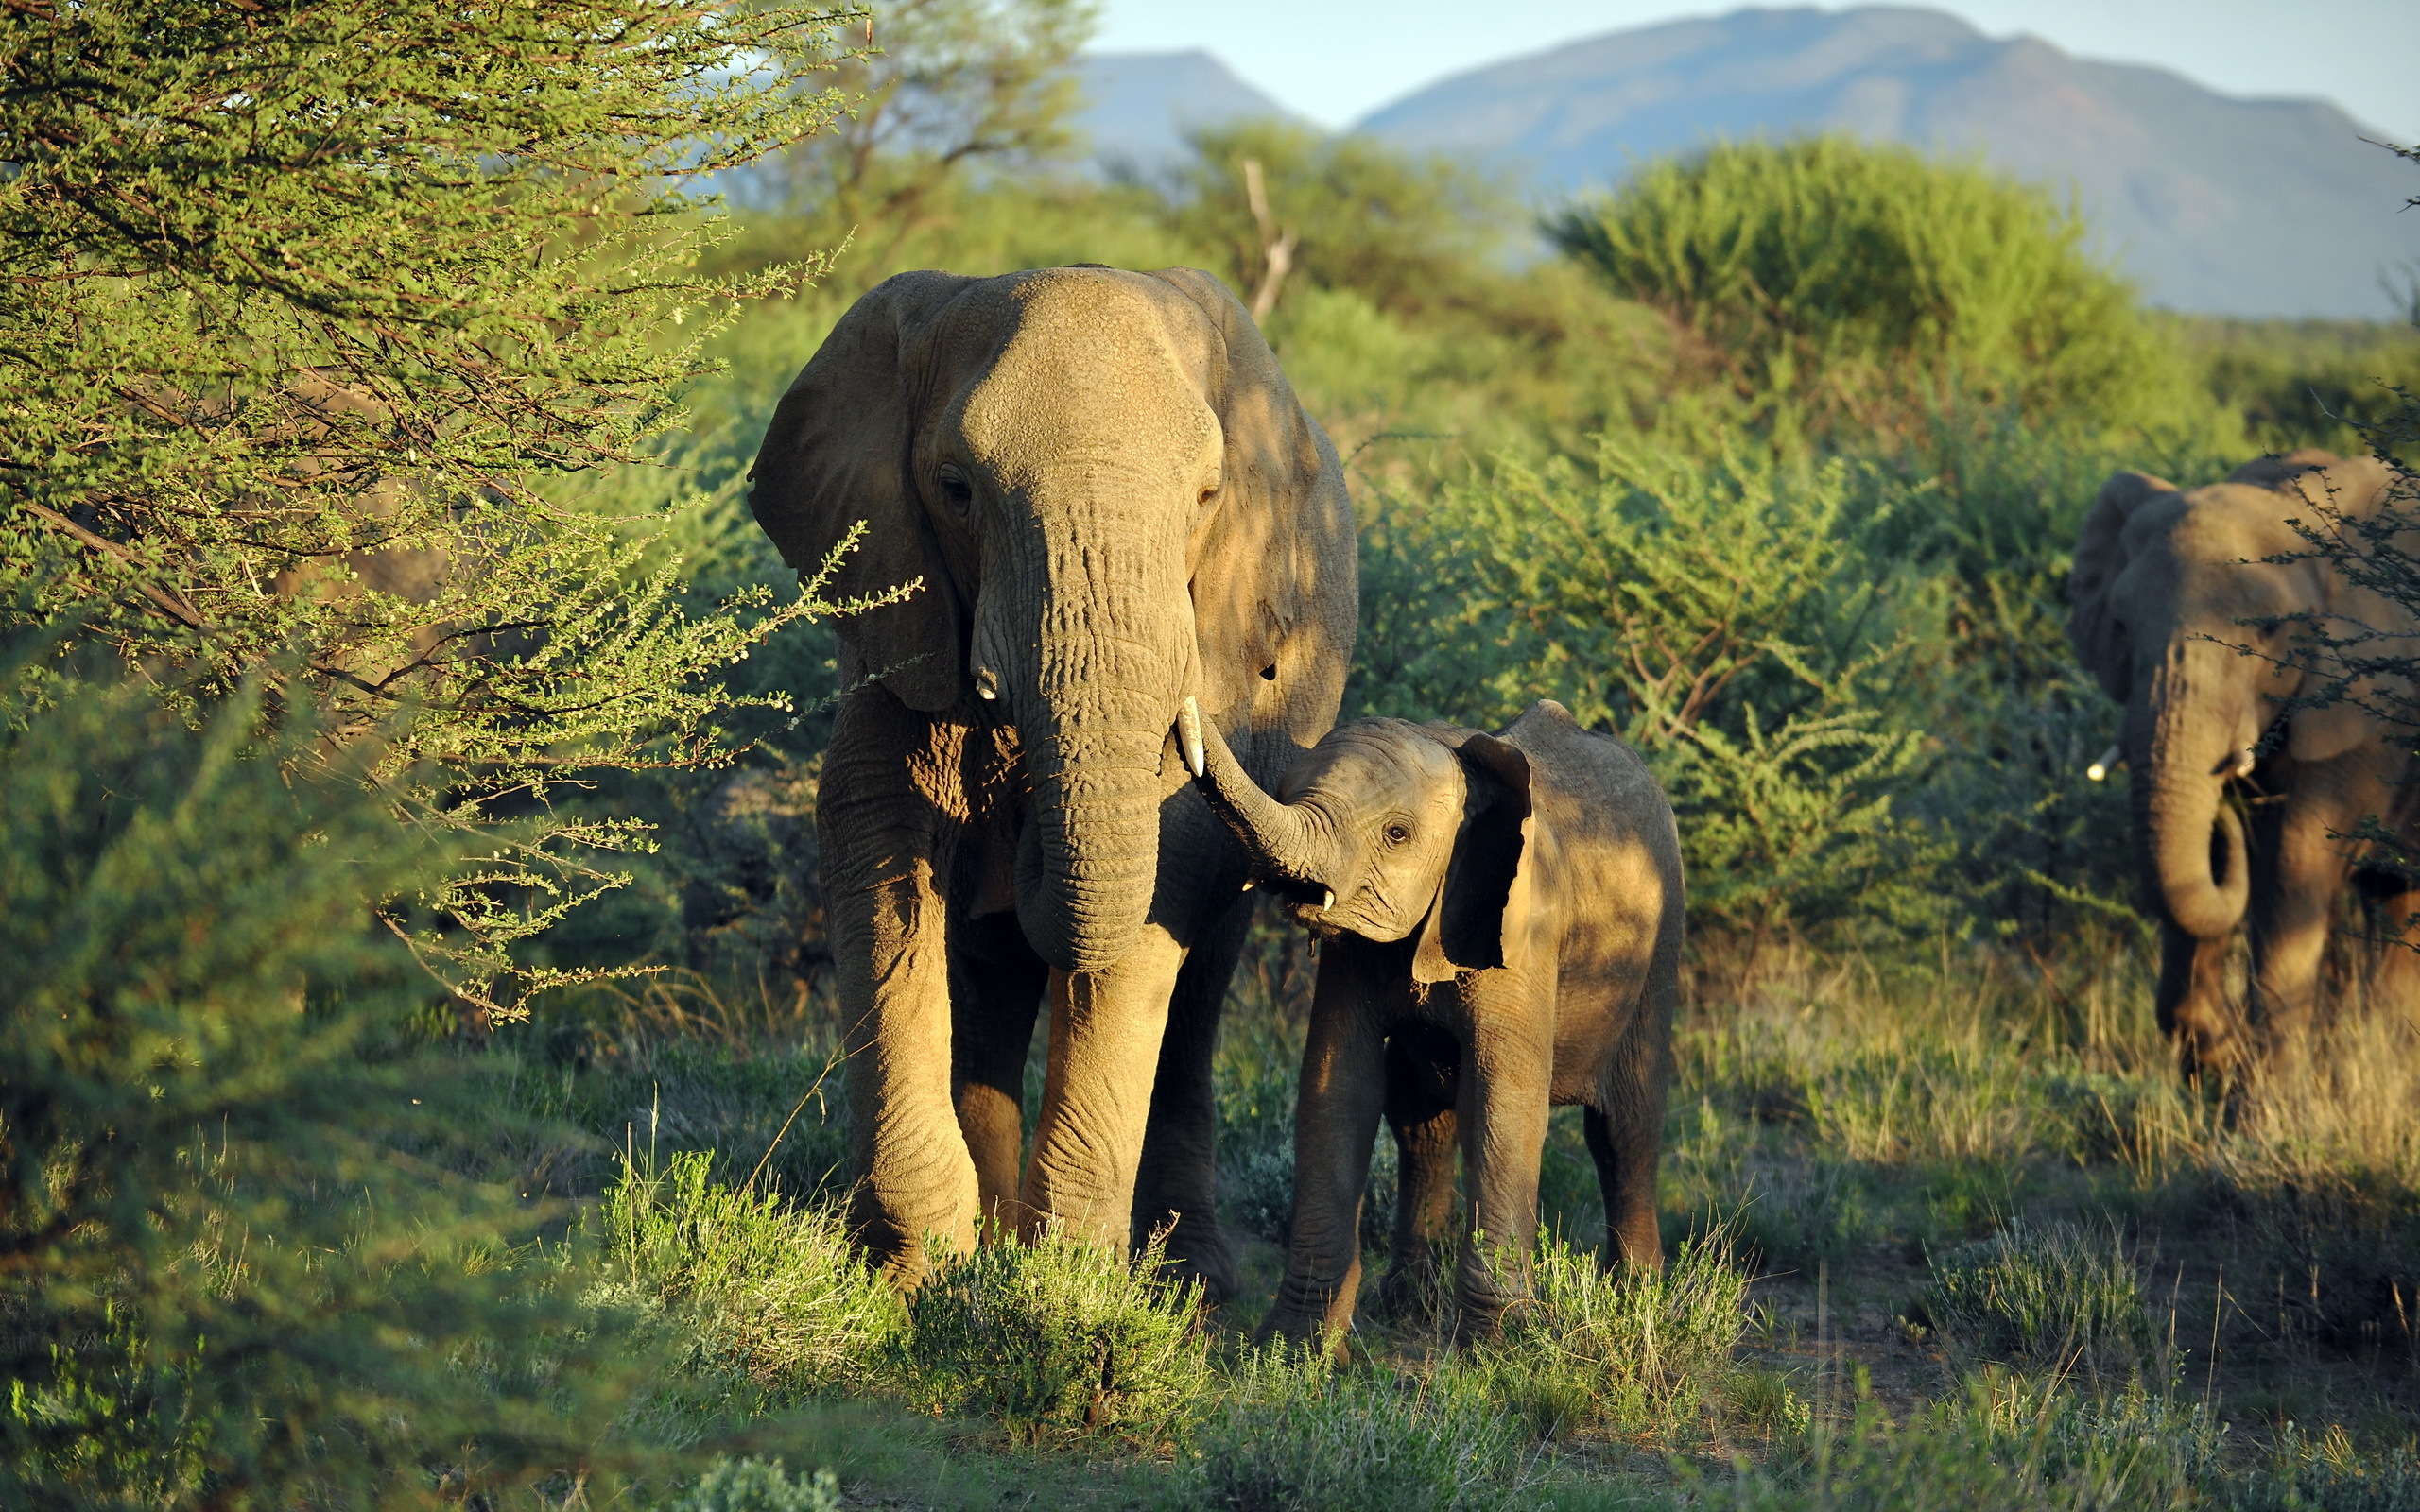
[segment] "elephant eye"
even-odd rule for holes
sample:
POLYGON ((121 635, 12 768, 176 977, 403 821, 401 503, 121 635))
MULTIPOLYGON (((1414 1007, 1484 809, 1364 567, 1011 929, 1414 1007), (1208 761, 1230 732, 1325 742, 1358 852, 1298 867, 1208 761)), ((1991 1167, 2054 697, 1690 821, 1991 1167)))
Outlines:
POLYGON ((1410 837, 1410 830, 1401 823, 1394 823, 1387 826, 1384 832, 1385 838, 1390 845, 1400 846, 1408 842, 1410 837))
POLYGON ((957 468, 945 465, 940 471, 938 479, 941 490, 958 511, 963 513, 971 507, 973 496, 972 485, 957 468))

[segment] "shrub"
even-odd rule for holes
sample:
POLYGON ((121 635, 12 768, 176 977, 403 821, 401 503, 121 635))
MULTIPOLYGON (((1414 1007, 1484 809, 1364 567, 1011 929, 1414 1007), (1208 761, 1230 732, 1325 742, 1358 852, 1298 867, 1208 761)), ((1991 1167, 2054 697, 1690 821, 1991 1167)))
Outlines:
POLYGON ((1696 1418, 1735 1374, 1734 1352, 1746 1328, 1747 1277, 1733 1263, 1731 1234, 1720 1228, 1688 1241, 1660 1275, 1608 1267, 1559 1239, 1544 1239, 1533 1265, 1529 1299, 1508 1313, 1501 1342, 1479 1347, 1453 1369, 1469 1372, 1489 1395, 1512 1407, 1541 1436, 1598 1425, 1624 1433, 1670 1434, 1696 1418))
POLYGON ((1028 1244, 1003 1239, 963 1255, 936 1257, 932 1274, 908 1302, 908 1334, 890 1353, 911 1401, 923 1411, 989 1416, 1004 1423, 1013 1443, 1097 1431, 1150 1438, 1168 1433, 1195 1409, 1207 1380, 1205 1343, 1199 1325, 1199 1283, 1169 1284, 1157 1277, 1165 1251, 1156 1238, 1130 1261, 1121 1247, 1098 1247, 1054 1230, 1028 1244))
POLYGON ((1947 1338, 1982 1356, 2021 1355, 2039 1366, 2064 1368, 2075 1363, 2096 1373, 2148 1366, 2152 1339, 2136 1269, 2119 1229, 2098 1231, 2065 1222, 2037 1227, 2014 1219, 1996 1234, 1930 1257, 1931 1280, 1922 1306, 1947 1338))
POLYGON ((1536 469, 1511 457, 1430 501, 1393 500, 1364 542, 1362 646, 1348 699, 1357 711, 1500 727, 1540 696, 1561 699, 1583 725, 1613 730, 1639 747, 1671 796, 1689 872, 1692 923, 1754 936, 1794 928, 1925 928, 1945 915, 1933 870, 1946 856, 1939 838, 1896 807, 1924 759, 1924 734, 1905 716, 1908 635, 1917 611, 1896 571, 1863 549, 1872 483, 1842 464, 1806 466, 1741 453, 1710 466, 1677 451, 1633 452, 1605 438, 1589 469, 1561 459, 1536 469))
POLYGON ((372 900, 427 885, 452 859, 398 837, 383 799, 328 752, 299 699, 273 723, 249 694, 224 704, 197 730, 146 688, 52 684, 58 701, 0 716, 0 1505, 399 1506, 491 1494, 562 1471, 610 1481, 597 1448, 645 1352, 605 1318, 580 1312, 548 1268, 516 1262, 539 1214, 514 1209, 502 1189, 466 1178, 511 1123, 495 1112, 493 1078, 455 1054, 412 1051, 410 1026, 433 988, 372 914, 372 900))
POLYGON ((829 1469, 817 1470, 811 1477, 789 1476, 780 1459, 725 1458, 717 1461, 693 1487, 665 1505, 664 1512, 840 1512, 842 1505, 836 1479, 829 1469))
POLYGON ((11 454, 44 460, 0 471, 0 625, 65 634, 133 666, 182 668, 202 697, 270 667, 324 703, 331 740, 377 735, 388 776, 406 774, 419 806, 454 823, 519 815, 489 833, 476 881, 432 885, 449 926, 424 932, 424 956, 455 959, 466 999, 518 1013, 510 950, 604 885, 593 852, 633 850, 632 826, 556 818, 539 795, 569 770, 712 764, 736 745, 723 726, 752 700, 721 682, 718 671, 813 609, 816 595, 757 588, 697 613, 626 525, 562 502, 563 477, 630 462, 680 416, 675 391, 710 367, 701 346, 743 301, 793 286, 826 258, 732 280, 695 270, 717 219, 680 186, 819 130, 847 104, 801 77, 848 51, 839 14, 804 6, 544 0, 480 12, 471 45, 456 7, 387 1, 290 7, 274 26, 210 2, 9 10, 0 29, 11 109, 0 121, 0 383, 11 395, 11 454))
POLYGON ((1172 1501, 1178 1507, 1261 1512, 1467 1512, 1526 1504, 1536 1477, 1514 1423, 1483 1396, 1446 1377, 1426 1384, 1358 1370, 1329 1373, 1322 1362, 1280 1347, 1243 1359, 1228 1399, 1197 1431, 1177 1472, 1172 1501))
POLYGON ((625 1160, 620 1178, 589 1218, 611 1296, 633 1296, 672 1314, 690 1339, 691 1367, 734 1372, 787 1395, 830 1388, 890 1345, 901 1325, 900 1305, 889 1288, 867 1268, 850 1243, 840 1214, 829 1204, 790 1209, 774 1190, 724 1187, 711 1179, 712 1159, 702 1152, 681 1152, 660 1173, 625 1160))
POLYGON ((2188 394, 2185 369, 2121 279, 2086 254, 2084 221, 2044 193, 1969 163, 1930 161, 1913 149, 1829 136, 1781 143, 1739 142, 1647 164, 1610 196, 1572 206, 1548 221, 1549 238, 1624 295, 1652 305, 1699 342, 1709 375, 1776 414, 1805 404, 1824 428, 1904 430, 1927 404, 1947 398, 1991 406, 2011 402, 2037 421, 2078 416, 2116 429, 2171 412, 2188 394))

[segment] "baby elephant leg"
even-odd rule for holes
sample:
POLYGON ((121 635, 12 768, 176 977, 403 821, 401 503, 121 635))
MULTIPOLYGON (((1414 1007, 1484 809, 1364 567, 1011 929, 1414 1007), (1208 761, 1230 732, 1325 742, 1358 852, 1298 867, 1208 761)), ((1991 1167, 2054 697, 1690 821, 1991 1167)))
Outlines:
POLYGON ((1478 984, 1464 989, 1474 1005, 1470 1020, 1476 1026, 1461 1077, 1458 1118, 1463 1148, 1468 1220, 1457 1275, 1458 1337, 1485 1339, 1499 1332, 1505 1309, 1527 1297, 1531 1252, 1536 1240, 1538 1182, 1549 1112, 1553 1047, 1550 1029, 1542 1031, 1528 1012, 1525 988, 1508 973, 1480 972, 1478 984))
POLYGON ((1456 1105, 1460 1047, 1449 1035, 1428 1026, 1407 1026, 1392 1037, 1388 1047, 1386 1116, 1399 1151, 1392 1256, 1380 1294, 1381 1308, 1392 1321, 1409 1322, 1433 1313, 1439 1302, 1440 1250, 1451 1232, 1455 1200, 1454 1180, 1457 1147, 1456 1105))

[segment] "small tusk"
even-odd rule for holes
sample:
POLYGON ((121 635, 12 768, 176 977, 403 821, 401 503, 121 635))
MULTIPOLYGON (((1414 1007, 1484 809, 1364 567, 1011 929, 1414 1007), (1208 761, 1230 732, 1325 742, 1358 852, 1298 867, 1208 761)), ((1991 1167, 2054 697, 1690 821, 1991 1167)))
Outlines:
POLYGON ((977 689, 979 697, 986 701, 994 701, 997 697, 996 690, 989 687, 982 687, 977 689))
POLYGON ((1323 890, 1322 899, 1320 907, 1322 912, 1330 910, 1333 906, 1335 900, 1335 896, 1332 890, 1323 890))
POLYGON ((2236 778, 2248 778, 2254 772, 2256 764, 2256 754, 2254 747, 2245 747, 2240 753, 2233 772, 2236 778))
POLYGON ((1247 878, 1242 885, 1241 891, 1245 892, 1249 892, 1253 890, 1254 885, 1251 879, 1247 878))
POLYGON ((998 696, 997 676, 988 667, 977 672, 976 679, 976 690, 980 699, 994 702, 998 696))
POLYGON ((1186 765, 1192 776, 1198 779, 1205 774, 1205 762, 1200 714, 1196 698, 1188 695, 1181 705, 1177 719, 1177 729, 1186 765))
POLYGON ((2121 765, 2121 746, 2114 743, 2106 751, 2087 767, 2086 774, 2089 780, 2096 782, 2105 781, 2112 771, 2121 765))

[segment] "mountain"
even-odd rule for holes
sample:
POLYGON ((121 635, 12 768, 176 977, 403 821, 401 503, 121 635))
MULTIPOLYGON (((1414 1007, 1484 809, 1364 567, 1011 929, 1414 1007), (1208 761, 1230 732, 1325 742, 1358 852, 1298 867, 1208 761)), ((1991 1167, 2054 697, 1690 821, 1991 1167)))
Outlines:
POLYGON ((1616 181, 1631 163, 1718 139, 1835 130, 1948 151, 1976 151, 2002 169, 2078 194, 2100 247, 2138 280, 2152 301, 2181 310, 2234 315, 2382 318, 2401 312, 2380 281, 2420 272, 2420 210, 2397 214, 2420 189, 2420 171, 2360 139, 2377 136, 2325 101, 2234 98, 2161 69, 2080 60, 2030 36, 1995 41, 1945 12, 1896 6, 1844 9, 1755 9, 1613 33, 1450 77, 1374 112, 1356 127, 1408 147, 1448 150, 1530 171, 1551 194, 1616 181))
POLYGON ((1236 77, 1207 51, 1188 50, 1166 53, 1105 53, 1085 55, 1080 61, 1079 88, 1087 103, 1073 123, 1088 134, 1095 158, 1148 168, 1183 153, 1182 132, 1186 127, 1216 124, 1243 117, 1288 115, 1284 108, 1236 77))

